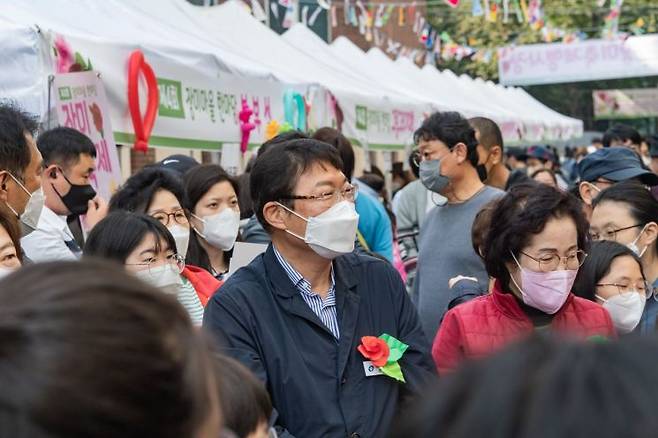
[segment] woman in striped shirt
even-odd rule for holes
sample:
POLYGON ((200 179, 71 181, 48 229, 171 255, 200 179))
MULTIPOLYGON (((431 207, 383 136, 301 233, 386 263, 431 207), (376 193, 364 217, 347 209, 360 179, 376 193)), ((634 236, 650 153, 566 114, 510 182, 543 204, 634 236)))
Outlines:
POLYGON ((95 226, 87 240, 83 256, 109 259, 123 264, 129 272, 134 273, 137 277, 167 293, 174 294, 189 314, 195 325, 200 325, 203 317, 203 304, 192 283, 185 275, 185 265, 183 257, 176 253, 176 244, 174 238, 164 225, 148 215, 123 211, 117 211, 110 214, 95 226))

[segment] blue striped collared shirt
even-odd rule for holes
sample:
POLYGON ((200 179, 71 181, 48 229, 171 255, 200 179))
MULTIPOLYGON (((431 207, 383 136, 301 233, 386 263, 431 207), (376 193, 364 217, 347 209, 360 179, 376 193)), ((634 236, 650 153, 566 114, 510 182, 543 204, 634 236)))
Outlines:
POLYGON ((312 292, 310 282, 307 280, 287 262, 273 245, 275 255, 278 261, 307 304, 323 323, 333 334, 337 340, 340 334, 336 309, 335 290, 335 282, 333 265, 331 271, 331 286, 324 301, 319 294, 312 292))

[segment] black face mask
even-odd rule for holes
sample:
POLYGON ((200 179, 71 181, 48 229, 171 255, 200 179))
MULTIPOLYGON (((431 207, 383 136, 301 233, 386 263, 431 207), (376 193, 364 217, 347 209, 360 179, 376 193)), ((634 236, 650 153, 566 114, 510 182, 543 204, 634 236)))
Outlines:
POLYGON ((78 185, 71 183, 62 170, 62 175, 70 186, 70 190, 66 195, 62 196, 53 185, 53 189, 60 198, 72 215, 85 215, 88 209, 88 201, 92 200, 96 195, 96 193, 92 186, 88 184, 84 185, 78 185))
POLYGON ((483 183, 487 180, 488 176, 488 172, 485 165, 483 164, 477 164, 476 168, 479 178, 483 183))

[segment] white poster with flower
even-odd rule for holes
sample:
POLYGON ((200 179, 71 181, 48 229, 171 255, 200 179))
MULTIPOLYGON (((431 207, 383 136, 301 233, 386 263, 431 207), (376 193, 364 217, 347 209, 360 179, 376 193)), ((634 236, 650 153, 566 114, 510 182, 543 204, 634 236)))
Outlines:
POLYGON ((96 170, 91 178, 91 183, 100 196, 108 200, 121 183, 121 174, 117 149, 113 136, 108 103, 103 84, 97 72, 93 71, 58 74, 54 76, 53 91, 57 117, 60 125, 75 129, 89 137, 94 144, 97 152, 96 163, 96 170))

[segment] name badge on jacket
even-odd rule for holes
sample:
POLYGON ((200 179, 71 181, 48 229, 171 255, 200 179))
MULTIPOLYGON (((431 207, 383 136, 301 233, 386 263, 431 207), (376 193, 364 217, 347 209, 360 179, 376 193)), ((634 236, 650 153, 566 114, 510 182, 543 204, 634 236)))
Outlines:
POLYGON ((383 375, 383 372, 370 361, 364 361, 363 364, 364 369, 366 377, 370 377, 374 376, 383 375))

